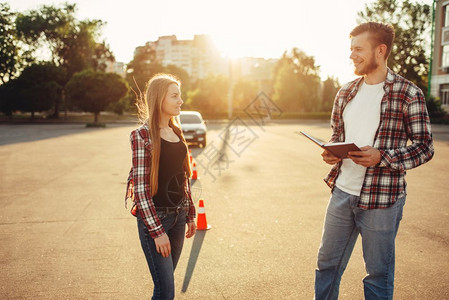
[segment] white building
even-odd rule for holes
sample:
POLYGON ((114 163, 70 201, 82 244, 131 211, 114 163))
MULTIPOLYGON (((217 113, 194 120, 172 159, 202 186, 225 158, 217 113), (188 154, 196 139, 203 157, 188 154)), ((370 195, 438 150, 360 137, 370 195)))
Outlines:
POLYGON ((148 42, 147 45, 154 49, 156 54, 156 60, 164 66, 173 65, 180 67, 188 72, 188 73, 192 78, 199 79, 204 78, 210 75, 227 75, 227 68, 224 60, 221 58, 220 53, 216 48, 209 36, 205 35, 195 35, 193 40, 178 40, 175 35, 159 37, 156 42, 148 42))
POLYGON ((270 59, 246 57, 244 58, 232 59, 222 56, 208 35, 194 35, 193 40, 178 40, 175 35, 159 37, 157 41, 147 42, 145 46, 137 47, 134 54, 135 55, 142 51, 154 51, 155 58, 151 58, 164 66, 174 65, 183 69, 187 72, 192 79, 202 79, 211 75, 217 75, 232 76, 232 80, 235 81, 242 77, 248 78, 258 81, 260 85, 266 85, 271 79, 273 69, 279 59, 270 59))
POLYGON ((113 62, 107 61, 105 62, 106 66, 106 70, 105 71, 109 73, 115 73, 124 78, 126 74, 126 67, 124 63, 122 62, 113 62))

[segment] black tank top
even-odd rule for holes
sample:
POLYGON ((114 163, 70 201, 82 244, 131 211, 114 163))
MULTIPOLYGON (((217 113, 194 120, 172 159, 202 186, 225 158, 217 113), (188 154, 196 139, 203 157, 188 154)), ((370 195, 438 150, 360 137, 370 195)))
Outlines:
POLYGON ((187 153, 186 145, 180 140, 179 142, 170 142, 161 138, 161 148, 159 164, 158 183, 158 191, 153 197, 153 201, 156 207, 175 207, 182 201, 185 195, 184 194, 185 172, 183 167, 183 163, 187 153))

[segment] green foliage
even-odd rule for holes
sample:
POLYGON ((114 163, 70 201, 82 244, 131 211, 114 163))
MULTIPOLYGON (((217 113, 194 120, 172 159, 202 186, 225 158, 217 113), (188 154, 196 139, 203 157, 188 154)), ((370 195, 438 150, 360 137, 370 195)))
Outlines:
POLYGON ((121 116, 122 115, 130 108, 130 101, 129 97, 125 96, 126 97, 123 97, 118 101, 110 103, 109 104, 106 110, 109 111, 111 111, 121 116))
POLYGON ((17 90, 16 85, 17 79, 12 79, 1 85, 0 86, 0 111, 3 113, 7 116, 12 116, 13 110, 14 112, 17 108, 17 90))
POLYGON ((259 92, 257 82, 252 80, 242 78, 235 83, 233 90, 233 105, 234 109, 238 109, 242 110, 255 99, 259 92))
POLYGON ((67 100, 77 107, 85 111, 94 113, 95 118, 95 122, 97 122, 99 113, 107 108, 110 104, 118 101, 128 93, 128 84, 119 75, 112 73, 107 73, 90 70, 85 70, 75 74, 67 84, 66 89, 67 100))
POLYGON ((105 128, 106 126, 106 124, 105 123, 101 123, 96 122, 92 123, 88 123, 86 124, 86 128, 93 128, 91 127, 98 128, 105 128))
POLYGON ((388 65, 392 70, 415 83, 427 94, 427 77, 429 64, 426 49, 428 49, 428 36, 430 35, 431 19, 431 8, 428 4, 407 0, 395 1, 397 0, 379 0, 376 2, 365 5, 365 10, 359 13, 359 22, 375 21, 385 23, 389 23, 393 25, 395 29, 396 38, 390 55, 388 61, 388 65))
POLYGON ((56 102, 60 99, 63 86, 65 79, 65 69, 61 68, 49 63, 35 64, 27 67, 17 79, 7 83, 3 88, 0 94, 6 98, 2 100, 2 111, 8 114, 14 110, 18 110, 26 112, 31 112, 33 117, 35 112, 47 111, 53 108, 56 102))
MULTIPOLYGON (((100 30, 105 23, 99 20, 86 20, 80 21, 75 18, 76 9, 76 5, 65 3, 61 7, 49 6, 44 5, 37 9, 18 14, 15 22, 17 30, 18 37, 30 47, 35 54, 40 50, 49 50, 51 54, 51 60, 55 65, 64 67, 66 70, 65 84, 77 72, 90 68, 97 70, 104 70, 106 61, 114 62, 114 58, 107 45, 103 42, 97 42, 100 30)), ((58 98, 55 104, 54 117, 59 117, 59 112, 60 102, 58 98)))
POLYGON ((295 77, 294 69, 288 62, 284 61, 277 74, 275 83, 274 88, 275 92, 273 96, 273 100, 278 103, 281 108, 285 111, 304 111, 303 104, 302 106, 300 102, 301 84, 296 76, 295 77))
POLYGON ((337 79, 333 77, 329 77, 323 82, 322 91, 322 96, 321 94, 322 104, 321 111, 326 111, 324 112, 332 111, 334 100, 337 93, 341 86, 340 85, 337 79))
POLYGON ((114 62, 114 57, 108 47, 104 42, 97 42, 100 30, 104 26, 104 22, 100 20, 86 20, 80 21, 75 18, 76 9, 76 5, 65 3, 62 7, 48 6, 45 5, 36 10, 31 10, 25 13, 19 13, 16 20, 16 24, 18 36, 31 47, 34 51, 47 48, 51 51, 51 60, 57 65, 64 66, 67 70, 67 82, 73 74, 87 68, 91 68, 99 70, 104 70, 106 61, 114 62))
POLYGON ((449 121, 448 116, 446 112, 442 107, 440 99, 438 99, 433 96, 426 100, 426 104, 429 115, 432 123, 449 123, 449 121))
POLYGON ((163 72, 163 67, 155 61, 156 54, 154 49, 147 45, 139 47, 135 50, 135 54, 133 60, 127 64, 127 74, 126 78, 130 86, 137 92, 141 91, 144 92, 147 83, 152 76, 158 73, 163 72))
POLYGON ((94 51, 92 62, 92 68, 97 71, 102 71, 102 72, 106 71, 107 66, 105 62, 115 62, 115 57, 107 44, 104 41, 100 43, 95 42, 94 51))
POLYGON ((191 84, 189 74, 183 69, 175 65, 162 66, 159 62, 156 61, 156 56, 155 49, 148 44, 143 46, 137 47, 132 61, 127 64, 127 72, 126 79, 132 89, 139 93, 139 91, 144 92, 146 85, 150 79, 150 78, 159 73, 168 73, 176 76, 181 82, 181 90, 183 99, 187 98, 187 91, 191 89, 191 84))
POLYGON ((274 71, 274 91, 273 100, 277 102, 280 107, 285 111, 309 112, 319 110, 320 106, 320 101, 319 97, 320 87, 319 66, 315 66, 315 61, 312 56, 308 56, 302 51, 294 47, 290 53, 285 52, 279 61, 274 71))
POLYGON ((196 89, 187 93, 187 98, 186 105, 189 109, 193 109, 198 110, 202 113, 209 114, 215 113, 222 112, 227 110, 227 102, 229 84, 227 78, 223 76, 210 76, 201 80, 200 80, 196 89))
POLYGON ((181 93, 182 99, 186 99, 187 95, 187 91, 191 89, 191 86, 189 74, 183 69, 177 66, 173 65, 169 65, 165 67, 163 67, 163 72, 171 74, 176 76, 181 82, 181 93))
POLYGON ((39 10, 31 10, 25 13, 18 13, 16 20, 16 26, 19 38, 21 39, 36 50, 45 45, 48 47, 53 55, 52 59, 55 64, 63 64, 63 58, 59 57, 59 53, 64 46, 63 39, 64 37, 68 37, 68 33, 72 26, 75 20, 74 16, 76 9, 76 5, 66 3, 61 9, 53 6, 41 6, 39 10))
POLYGON ((0 3, 0 85, 16 77, 23 66, 30 60, 29 53, 22 50, 19 44, 16 28, 14 20, 16 14, 10 11, 9 5, 5 3, 0 3))
POLYGON ((20 104, 18 108, 23 111, 34 112, 49 110, 54 107, 55 103, 58 102, 61 97, 62 88, 65 81, 65 69, 56 66, 48 63, 38 64, 30 66, 24 70, 18 80, 18 84, 20 100, 20 104))

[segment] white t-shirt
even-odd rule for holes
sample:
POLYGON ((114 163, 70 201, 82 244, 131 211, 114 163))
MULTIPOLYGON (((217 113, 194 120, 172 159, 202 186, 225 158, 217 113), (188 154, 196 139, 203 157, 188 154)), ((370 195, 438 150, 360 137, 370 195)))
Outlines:
MULTIPOLYGON (((380 111, 381 101, 384 94, 383 86, 384 82, 373 85, 369 85, 363 82, 354 98, 348 103, 343 112, 343 116, 345 135, 345 142, 353 142, 360 148, 368 145, 373 147, 374 139, 380 121, 380 111)), ((361 190, 365 176, 366 168, 360 165, 355 164, 351 159, 344 159, 340 169, 339 175, 336 181, 336 186, 340 189, 352 195, 360 196, 361 190)))

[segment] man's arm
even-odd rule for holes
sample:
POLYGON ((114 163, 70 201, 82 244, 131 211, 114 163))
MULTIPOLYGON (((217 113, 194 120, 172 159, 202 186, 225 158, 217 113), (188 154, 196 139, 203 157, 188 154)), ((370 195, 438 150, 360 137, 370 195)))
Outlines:
POLYGON ((380 167, 387 167, 396 170, 406 170, 414 168, 428 161, 432 158, 434 153, 433 144, 430 126, 430 122, 423 95, 420 91, 413 100, 407 107, 407 111, 404 117, 404 122, 409 139, 413 142, 409 146, 396 149, 385 150, 381 150, 368 146, 362 147, 360 151, 353 151, 348 153, 350 158, 357 164, 367 167, 378 165, 380 167))
POLYGON ((413 142, 409 146, 397 149, 384 150, 380 150, 381 158, 379 165, 381 167, 387 167, 394 170, 406 170, 414 168, 428 161, 433 157, 434 153, 430 122, 426 106, 425 99, 421 91, 419 91, 414 98, 408 105, 404 118, 404 123, 409 139, 413 142))
MULTIPOLYGON (((331 115, 330 124, 332 131, 332 135, 329 141, 329 143, 338 142, 340 142, 339 137, 340 139, 341 131, 341 123, 342 121, 340 117, 341 115, 341 104, 340 95, 342 90, 340 89, 337 93, 335 97, 332 111, 331 115)), ((323 152, 322 156, 325 153, 323 152)))

